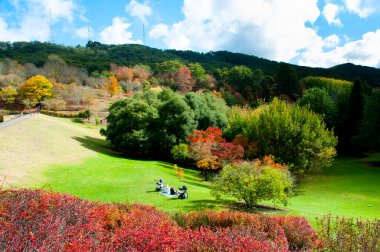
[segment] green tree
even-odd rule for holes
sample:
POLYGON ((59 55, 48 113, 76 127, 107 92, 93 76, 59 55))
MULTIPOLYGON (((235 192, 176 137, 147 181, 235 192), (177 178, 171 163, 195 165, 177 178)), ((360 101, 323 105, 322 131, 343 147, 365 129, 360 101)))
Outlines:
POLYGON ((159 74, 172 73, 176 73, 183 64, 183 63, 178 60, 168 60, 170 61, 165 61, 161 63, 158 63, 156 67, 156 72, 159 74))
POLYGON ((183 143, 187 141, 187 137, 197 128, 197 124, 194 118, 194 113, 181 96, 173 93, 173 96, 169 99, 161 104, 158 108, 159 120, 158 118, 157 125, 158 126, 154 131, 156 132, 154 140, 158 147, 166 153, 170 153, 171 148, 179 143, 183 143))
POLYGON ((246 203, 247 207, 252 207, 260 201, 268 201, 279 202, 283 204, 287 204, 287 200, 292 188, 292 182, 289 171, 285 168, 277 168, 266 164, 262 164, 259 162, 254 163, 245 163, 228 165, 224 167, 221 172, 216 178, 211 191, 211 194, 217 198, 221 198, 223 196, 230 196, 235 198, 238 200, 242 200, 246 203))
POLYGON ((269 105, 262 105, 255 110, 245 109, 235 109, 228 122, 227 131, 229 138, 233 138, 237 135, 248 137, 250 142, 257 142, 257 154, 260 158, 266 155, 274 155, 278 162, 287 164, 293 172, 301 173, 314 168, 318 168, 330 165, 336 153, 335 148, 337 141, 332 130, 328 130, 320 115, 318 115, 306 108, 295 105, 294 106, 284 101, 279 100, 275 98, 269 105), (235 126, 235 121, 238 126, 235 126))
POLYGON ((228 84, 232 85, 238 88, 241 93, 244 92, 245 87, 248 86, 252 86, 254 82, 253 79, 253 73, 251 69, 245 66, 235 66, 230 69, 228 75, 228 84))
POLYGON ((106 136, 112 148, 124 152, 131 152, 131 151, 139 153, 146 154, 151 151, 152 145, 151 139, 152 131, 152 124, 158 117, 157 109, 153 106, 150 106, 145 100, 138 98, 127 98, 127 99, 115 102, 110 108, 110 113, 107 119, 108 121, 108 125, 106 130, 102 130, 101 133, 106 136))
POLYGON ((299 105, 305 107, 305 106, 309 108, 316 113, 317 113, 324 116, 324 121, 326 122, 327 126, 331 128, 332 127, 334 126, 334 120, 336 111, 336 107, 333 100, 325 89, 316 88, 312 88, 305 91, 302 97, 298 102, 299 105))
POLYGON ((175 145, 171 150, 171 154, 174 160, 181 162, 182 162, 189 158, 189 146, 186 144, 182 143, 178 145, 175 145))
POLYGON ((300 86, 298 75, 295 69, 290 65, 285 63, 281 63, 279 67, 276 70, 274 76, 277 86, 277 93, 280 94, 284 94, 286 95, 293 100, 295 100, 299 95, 301 91, 300 86))
POLYGON ((204 68, 203 68, 201 64, 197 63, 192 63, 188 64, 188 66, 189 70, 190 69, 192 77, 194 78, 197 87, 200 87, 202 82, 205 78, 206 76, 206 72, 204 68))
POLYGON ((224 86, 227 82, 228 76, 229 71, 228 68, 218 68, 214 71, 213 75, 218 82, 220 87, 220 85, 224 86))
POLYGON ((211 126, 214 126, 222 129, 226 127, 227 121, 227 116, 228 108, 223 99, 219 98, 212 94, 208 93, 197 94, 193 93, 187 93, 185 96, 185 101, 195 113, 195 119, 198 125, 198 129, 204 130, 211 126))
POLYGON ((363 118, 364 99, 362 91, 362 84, 360 81, 356 80, 351 91, 348 102, 348 106, 345 114, 337 126, 337 131, 339 138, 339 144, 338 149, 341 153, 346 154, 355 155, 362 151, 354 144, 353 137, 357 135, 359 131, 359 128, 363 118))
POLYGON ((379 132, 380 120, 380 92, 374 92, 371 96, 367 98, 365 103, 364 110, 363 120, 361 125, 359 128, 359 134, 355 138, 356 143, 362 147, 367 150, 376 151, 380 151, 380 136, 379 132))

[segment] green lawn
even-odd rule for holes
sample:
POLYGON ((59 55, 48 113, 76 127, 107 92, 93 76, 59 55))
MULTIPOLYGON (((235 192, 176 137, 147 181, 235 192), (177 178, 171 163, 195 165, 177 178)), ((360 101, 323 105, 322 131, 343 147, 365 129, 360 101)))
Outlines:
MULTIPOLYGON (((156 206, 164 210, 181 210, 186 211, 207 208, 214 209, 225 208, 230 201, 217 201, 210 196, 209 191, 210 186, 196 170, 186 169, 185 174, 185 179, 181 181, 175 175, 172 164, 160 161, 130 159, 113 153, 108 150, 105 141, 99 134, 99 127, 90 126, 73 122, 68 119, 62 119, 39 115, 9 128, 0 131, 0 139, 6 139, 0 143, 0 160, 8 160, 0 164, 0 176, 6 176, 12 185, 24 187, 50 188, 55 191, 65 192, 92 200, 99 200, 107 202, 137 202, 156 206), (189 200, 170 199, 154 192, 155 180, 161 178, 171 186, 178 187, 186 184, 189 189, 189 200)), ((366 218, 380 218, 380 167, 373 166, 371 162, 380 161, 380 155, 373 155, 369 158, 363 159, 337 158, 333 166, 318 173, 308 175, 300 178, 296 196, 290 199, 290 203, 286 208, 289 214, 305 216, 310 220, 327 213, 366 218)))
POLYGON ((380 154, 375 154, 367 158, 358 159, 352 158, 337 158, 334 162, 333 166, 325 169, 321 172, 307 175, 300 179, 300 185, 298 188, 296 196, 291 199, 288 208, 292 210, 292 214, 307 216, 310 219, 321 216, 327 213, 351 217, 380 218, 380 166, 376 166, 374 163, 380 164, 380 154))
POLYGON ((198 171, 186 168, 185 177, 182 181, 176 176, 173 168, 173 164, 161 161, 141 160, 129 159, 109 152, 106 148, 105 141, 92 138, 77 138, 85 147, 99 152, 97 157, 88 159, 83 162, 73 165, 58 165, 50 167, 46 172, 51 188, 55 191, 67 192, 91 200, 99 200, 107 202, 121 202, 140 203, 152 205, 164 210, 198 210, 203 208, 218 209, 223 202, 215 201, 209 194, 210 183, 204 182, 198 171), (183 200, 176 198, 169 198, 161 195, 154 190, 156 185, 155 180, 164 179, 165 183, 177 188, 185 184, 189 189, 189 199, 183 200))

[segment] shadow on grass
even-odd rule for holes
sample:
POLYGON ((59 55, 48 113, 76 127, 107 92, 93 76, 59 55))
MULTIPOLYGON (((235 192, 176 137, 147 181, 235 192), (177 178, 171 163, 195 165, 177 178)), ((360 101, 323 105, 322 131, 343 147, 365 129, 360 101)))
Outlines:
MULTIPOLYGON (((208 199, 206 200, 191 200, 191 195, 189 195, 189 198, 182 201, 187 201, 186 203, 185 210, 189 211, 196 210, 201 210, 208 209, 213 210, 223 208, 221 209, 228 208, 228 206, 235 201, 223 200, 208 199)), ((182 199, 174 198, 171 200, 180 200, 182 199)))
POLYGON ((157 193, 157 191, 153 190, 149 190, 151 191, 146 191, 146 193, 157 193))
MULTIPOLYGON (((93 151, 113 157, 124 158, 126 158, 130 160, 143 161, 155 161, 155 160, 144 158, 126 155, 126 154, 109 149, 106 140, 98 138, 96 138, 88 136, 83 136, 85 137, 73 137, 71 138, 81 143, 82 146, 93 151)), ((162 161, 159 161, 160 165, 167 167, 171 167, 172 168, 169 164, 162 161)))
POLYGON ((261 204, 257 204, 252 207, 248 208, 244 202, 235 202, 237 201, 233 202, 228 205, 228 209, 231 211, 236 211, 250 213, 270 214, 277 214, 275 213, 282 214, 287 212, 289 211, 274 206, 270 206, 261 204))
POLYGON ((75 140, 81 143, 82 146, 93 151, 111 156, 115 157, 120 156, 118 153, 114 153, 107 148, 107 144, 105 140, 88 136, 84 136, 86 137, 71 137, 75 140))
POLYGON ((86 124, 81 120, 83 119, 78 118, 75 118, 71 119, 71 122, 81 124, 86 124))
POLYGON ((211 189, 211 186, 208 184, 201 183, 197 182, 192 182, 188 180, 183 181, 187 184, 193 185, 199 187, 208 188, 206 189, 211 189))

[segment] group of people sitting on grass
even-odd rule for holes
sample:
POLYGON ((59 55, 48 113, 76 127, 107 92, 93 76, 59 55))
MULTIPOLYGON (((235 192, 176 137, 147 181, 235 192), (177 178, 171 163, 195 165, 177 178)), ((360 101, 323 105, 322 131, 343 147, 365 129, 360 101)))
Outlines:
POLYGON ((157 184, 156 189, 156 191, 161 192, 162 195, 169 197, 173 197, 178 196, 179 199, 184 199, 188 198, 187 189, 188 188, 184 185, 177 190, 173 187, 170 188, 169 185, 164 185, 164 181, 163 179, 159 179, 156 183, 157 184))

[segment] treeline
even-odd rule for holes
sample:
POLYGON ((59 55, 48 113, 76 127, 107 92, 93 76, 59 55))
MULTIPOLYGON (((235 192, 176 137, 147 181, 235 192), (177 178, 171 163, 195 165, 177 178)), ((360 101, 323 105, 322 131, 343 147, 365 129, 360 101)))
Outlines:
MULTIPOLYGON (((79 46, 74 47, 68 46, 63 46, 49 43, 33 42, 0 42, 0 58, 9 58, 14 59, 23 64, 28 63, 32 63, 38 66, 42 66, 46 61, 49 54, 55 54, 61 57, 69 64, 81 68, 87 69, 90 73, 96 70, 100 72, 108 69, 111 62, 119 65, 132 66, 138 64, 143 64, 153 67, 157 63, 169 60, 180 60, 186 63, 200 63, 206 70, 208 74, 212 73, 218 68, 231 67, 240 65, 244 65, 252 69, 262 69, 266 75, 272 75, 276 68, 278 68, 280 63, 248 55, 223 51, 205 53, 201 53, 190 51, 162 50, 134 44, 118 45, 108 45, 97 42, 89 41, 85 47, 79 46)), ((308 76, 320 76, 351 80, 358 78, 366 82, 372 86, 380 86, 380 70, 375 68, 366 67, 349 64, 344 64, 327 69, 306 67, 293 65, 298 74, 301 78, 308 76)))
MULTIPOLYGON (((67 104, 72 107, 89 106, 94 102, 94 96, 101 95, 107 95, 112 98, 119 96, 131 97, 149 90, 159 90, 169 89, 184 95, 191 92, 202 93, 209 93, 223 99, 228 106, 241 105, 256 108, 261 104, 271 102, 275 97, 293 103, 304 106, 318 114, 323 116, 323 120, 329 129, 333 129, 339 140, 338 149, 340 153, 353 154, 369 149, 376 149, 379 144, 376 136, 367 132, 375 132, 377 118, 376 109, 378 105, 376 92, 372 96, 372 88, 365 82, 357 80, 353 86, 353 82, 323 77, 311 77, 301 78, 294 67, 285 63, 280 63, 271 76, 267 75, 261 68, 253 69, 242 65, 230 67, 217 68, 214 72, 210 73, 199 63, 188 63, 178 60, 169 60, 149 65, 139 64, 131 66, 110 64, 107 70, 101 71, 96 70, 90 73, 84 68, 78 68, 71 65, 57 55, 50 55, 44 64, 39 67, 31 63, 22 64, 8 58, 0 61, 0 101, 4 104, 18 104, 30 108, 38 104, 50 110, 65 110, 67 104), (83 94, 83 86, 93 87, 99 93, 83 94), (37 85, 50 81, 50 85, 37 85), (41 88, 49 86, 47 91, 41 88), (41 95, 39 91, 48 92, 41 95)), ((203 129, 214 124, 202 126, 203 129)))

